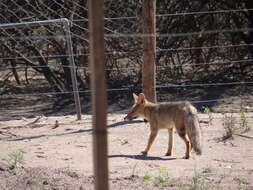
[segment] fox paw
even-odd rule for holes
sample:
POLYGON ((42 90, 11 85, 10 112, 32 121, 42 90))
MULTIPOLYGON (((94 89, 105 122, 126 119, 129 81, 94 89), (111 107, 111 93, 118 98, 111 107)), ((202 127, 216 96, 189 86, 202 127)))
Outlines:
POLYGON ((166 156, 170 156, 173 155, 169 152, 168 152, 164 155, 166 156))
POLYGON ((147 152, 146 151, 142 151, 141 154, 143 155, 147 155, 147 152))
POLYGON ((182 158, 184 159, 189 159, 190 158, 189 154, 187 157, 187 155, 182 158))

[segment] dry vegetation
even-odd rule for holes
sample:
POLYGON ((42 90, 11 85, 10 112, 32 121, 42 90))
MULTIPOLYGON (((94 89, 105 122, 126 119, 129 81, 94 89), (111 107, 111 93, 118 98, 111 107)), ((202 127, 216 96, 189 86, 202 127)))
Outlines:
MULTIPOLYGON (((235 32, 236 28, 253 28, 253 4, 251 0, 235 1, 202 1, 174 0, 172 1, 157 1, 157 14, 228 10, 240 10, 227 13, 197 14, 162 16, 157 17, 157 33, 166 35, 173 34, 186 34, 175 37, 157 37, 157 89, 158 101, 190 100, 198 108, 203 136, 204 154, 187 160, 181 158, 185 149, 182 141, 176 135, 173 157, 164 156, 167 144, 167 131, 162 131, 147 157, 140 154, 147 142, 148 126, 143 121, 123 122, 123 117, 131 103, 130 99, 132 92, 141 91, 142 39, 138 37, 130 38, 114 38, 106 37, 106 71, 108 88, 113 90, 108 92, 108 128, 110 189, 186 189, 190 190, 215 189, 230 189, 253 190, 253 148, 253 98, 252 81, 253 31, 235 32), (187 35, 192 32, 209 31, 219 31, 210 34, 202 32, 197 35, 187 35), (235 30, 227 33, 220 32, 227 29, 235 30)), ((0 29, 0 142, 1 146, 0 163, 0 189, 6 190, 43 189, 81 189, 93 189, 94 185, 92 154, 92 130, 90 94, 82 91, 89 90, 88 51, 88 37, 87 6, 83 0, 59 1, 0 0, 0 16, 4 23, 52 19, 66 17, 72 21, 71 31, 78 82, 81 97, 83 116, 82 121, 76 121, 72 96, 72 86, 66 41, 62 27, 58 25, 16 28, 9 30, 0 29)), ((105 31, 107 35, 113 33, 133 34, 141 32, 141 1, 105 0, 105 14, 106 18, 125 17, 134 17, 130 19, 105 19, 105 31)))
MULTIPOLYGON (((252 182, 253 172, 252 157, 253 153, 251 147, 253 139, 253 134, 251 129, 253 118, 253 114, 248 112, 227 114, 208 112, 199 114, 203 136, 204 152, 203 156, 194 156, 189 160, 182 159, 185 150, 183 141, 175 134, 174 156, 168 157, 164 156, 167 144, 167 131, 160 131, 159 136, 147 157, 139 154, 146 144, 149 131, 147 125, 143 121, 125 122, 123 120, 125 109, 108 115, 109 149, 108 155, 109 161, 110 185, 111 189, 227 189, 240 189, 253 190, 252 182), (227 133, 229 127, 229 137, 227 133)), ((94 179, 92 165, 92 142, 91 115, 86 114, 81 121, 77 121, 74 115, 25 118, 14 120, 9 119, 0 123, 0 139, 1 143, 0 168, 0 184, 2 189, 93 189, 94 185, 94 179)), ((111 109, 116 109, 113 105, 111 109)))

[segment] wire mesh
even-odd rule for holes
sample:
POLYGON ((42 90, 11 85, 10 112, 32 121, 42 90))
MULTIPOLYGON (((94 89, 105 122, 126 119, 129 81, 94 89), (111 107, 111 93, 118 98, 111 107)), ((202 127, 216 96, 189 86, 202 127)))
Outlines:
MULTIPOLYGON (((166 2, 158 2, 156 19, 157 31, 156 67, 157 75, 157 92, 159 101, 188 100, 194 102, 208 103, 230 100, 230 97, 223 97, 224 89, 236 88, 233 98, 248 92, 252 85, 252 47, 253 41, 249 41, 252 30, 248 16, 252 13, 252 9, 242 5, 235 7, 228 7, 220 2, 213 8, 201 4, 195 5, 193 1, 190 9, 185 9, 186 5, 182 1, 178 4, 166 2), (214 89, 212 95, 207 95, 207 89, 214 89)), ((65 36, 61 27, 53 24, 48 26, 42 26, 35 28, 29 26, 13 29, 0 29, 0 41, 1 45, 0 58, 1 85, 3 86, 0 91, 2 97, 29 96, 59 96, 73 93, 71 86, 68 57, 65 36), (16 86, 30 88, 35 85, 34 91, 12 90, 16 86), (45 73, 50 73, 49 79, 45 73)), ((106 68, 109 94, 118 97, 128 97, 133 92, 140 92, 142 88, 141 80, 142 56, 142 38, 147 35, 142 33, 142 1, 122 1, 106 0, 104 5, 105 9, 105 14, 106 68)), ((0 2, 1 11, 0 16, 1 24, 15 23, 64 18, 68 18, 71 23, 71 37, 73 41, 74 53, 79 91, 80 95, 87 96, 90 92, 89 86, 88 49, 88 9, 86 1, 60 1, 56 0, 48 1, 24 1, 4 0, 0 2)))
MULTIPOLYGON (((253 51, 253 17, 253 10, 239 1, 228 7, 224 1, 205 2, 185 1, 157 1, 157 13, 156 18, 157 28, 156 69, 157 81, 156 88, 159 101, 176 101, 189 100, 201 110, 205 107, 217 107, 214 111, 229 113, 235 111, 245 114, 243 118, 237 115, 236 125, 242 125, 242 119, 250 120, 247 124, 252 125, 252 116, 244 113, 252 111, 253 107, 252 99, 253 51)), ((32 113, 41 114, 60 114, 73 113, 73 106, 67 106, 72 103, 69 97, 74 93, 79 93, 82 97, 83 105, 85 112, 90 107, 89 98, 91 91, 89 84, 89 77, 90 71, 88 66, 89 52, 88 9, 86 0, 68 0, 64 1, 56 0, 44 1, 20 0, 0 0, 0 24, 6 24, 66 18, 70 20, 71 32, 71 37, 73 41, 73 52, 79 91, 73 91, 70 71, 72 67, 68 59, 69 55, 65 33, 61 25, 55 24, 33 27, 29 25, 15 28, 0 28, 0 121, 3 117, 10 118, 31 117, 32 113)), ((115 101, 120 110, 126 109, 130 103, 132 92, 141 92, 142 88, 141 80, 142 58, 143 49, 142 44, 143 37, 150 36, 142 33, 142 2, 133 0, 105 0, 105 21, 106 69, 109 103, 114 109, 115 101)), ((205 130, 204 135, 221 131, 223 130, 205 130)), ((224 120, 224 116, 220 114, 212 119, 219 120, 224 120)), ((60 122, 60 125, 73 126, 73 120, 68 123, 60 122)), ((112 123, 119 120, 109 118, 108 121, 112 123)), ((47 122, 47 126, 53 126, 55 122, 47 122)), ((84 125, 87 120, 78 123, 84 125)), ((48 138, 53 135, 43 135, 48 138)), ((73 133, 65 131, 66 134, 73 133)))

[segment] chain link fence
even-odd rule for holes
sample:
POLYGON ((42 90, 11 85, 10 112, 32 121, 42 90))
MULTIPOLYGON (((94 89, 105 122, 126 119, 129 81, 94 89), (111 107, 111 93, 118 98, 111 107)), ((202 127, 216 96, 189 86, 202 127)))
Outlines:
MULTIPOLYGON (((210 106, 220 102, 231 103, 240 95, 241 105, 234 110, 239 110, 245 105, 250 105, 249 99, 245 95, 249 95, 252 87, 252 47, 253 41, 251 23, 252 8, 237 3, 229 5, 221 2, 215 4, 211 1, 204 4, 188 3, 176 1, 170 2, 157 2, 157 14, 156 18, 157 26, 157 46, 156 53, 158 101, 179 100, 188 100, 196 103, 199 107, 210 106)), ((11 99, 20 103, 20 99, 43 101, 43 98, 51 99, 54 104, 52 109, 65 106, 73 92, 71 77, 71 65, 68 59, 69 55, 65 33, 61 25, 52 23, 51 25, 32 27, 28 25, 20 28, 0 29, 0 53, 1 91, 1 104, 11 99)), ((132 92, 140 92, 142 88, 141 82, 142 46, 142 1, 123 1, 105 0, 105 20, 106 70, 109 98, 109 104, 113 104, 116 99, 129 98, 132 92)), ((88 60, 89 56, 88 49, 89 45, 88 36, 88 9, 86 1, 69 1, 53 0, 49 1, 9 0, 1 0, 0 5, 1 10, 0 15, 1 24, 26 22, 66 18, 70 21, 71 37, 73 44, 73 52, 79 91, 83 101, 84 111, 89 110, 89 96, 90 92, 88 60)), ((127 103, 119 101, 119 109, 126 107, 127 103)))
MULTIPOLYGON (((159 102, 187 100, 192 102, 199 110, 204 112, 206 117, 201 121, 207 123, 203 126, 211 125, 211 121, 216 118, 224 128, 232 122, 233 126, 246 126, 248 131, 252 123, 252 114, 244 113, 253 111, 252 92, 253 64, 253 7, 244 2, 234 0, 230 2, 220 1, 190 1, 175 0, 171 1, 157 1, 156 20, 156 37, 157 41, 156 56, 156 88, 159 102), (229 114, 218 114, 213 118, 212 111, 229 114), (230 112, 241 112, 235 118, 230 112)), ((91 110, 90 95, 90 71, 88 65, 89 51, 88 9, 86 0, 0 0, 0 121, 32 117, 36 115, 66 115, 75 113, 73 96, 76 92, 81 98, 82 112, 87 113, 91 110), (68 39, 69 35, 64 24, 57 22, 50 22, 56 19, 67 19, 69 23, 71 42, 71 52, 68 39), (73 79, 73 71, 77 85, 75 89, 73 79), (42 21, 49 22, 48 24, 38 24, 42 21), (33 22, 37 24, 25 24, 33 22), (17 27, 20 22, 22 26, 17 27)), ((143 48, 142 43, 143 37, 148 36, 142 32, 142 1, 130 0, 105 0, 105 46, 107 87, 109 111, 114 113, 118 111, 127 109, 131 102, 132 93, 142 91, 141 76, 143 48)), ((228 166, 231 171, 250 177, 252 170, 239 167, 233 168, 235 164, 240 165, 229 158, 231 160, 214 160, 216 169, 222 170, 228 166)), ((89 133, 93 130, 81 128, 77 131, 67 128, 60 136, 85 132, 89 133)), ((49 122, 50 129, 54 129, 61 125, 73 126, 73 122, 61 123, 56 120, 54 124, 49 122)), ((108 128, 123 124, 119 118, 112 116, 108 128)), ((119 139, 123 136, 113 139, 115 144, 122 146, 129 143, 127 139, 119 139)), ((210 168, 204 168, 202 177, 208 185, 210 181, 204 174, 210 173, 210 168)), ((126 155, 125 158, 147 159, 137 155, 126 155)), ((221 132, 210 129, 205 131, 205 137, 212 133, 221 132)), ((87 119, 77 124, 85 125, 85 121, 91 123, 91 117, 87 115, 87 119)), ((20 137, 27 140, 42 137, 36 136, 20 137)), ((242 133, 235 135, 249 139, 253 138, 242 133)), ((243 181, 238 178, 232 180, 246 186, 243 181)), ((195 170, 195 176, 192 180, 196 182, 198 177, 195 170)), ((157 166, 151 165, 147 169, 153 169, 157 166)), ((125 157, 118 153, 114 157, 125 157)), ((207 150, 217 150, 214 148, 206 147, 207 150)), ((132 172, 134 174, 137 163, 136 163, 132 172)), ((248 159, 253 157, 245 153, 248 159)), ((132 136, 133 130, 127 132, 132 136)), ((49 138, 51 134, 42 136, 49 138)), ((221 184, 224 177, 217 183, 221 184)), ((157 160, 155 156, 150 160, 157 160)), ((212 175, 216 175, 215 170, 212 175)), ((212 146, 217 145, 213 142, 212 146)))

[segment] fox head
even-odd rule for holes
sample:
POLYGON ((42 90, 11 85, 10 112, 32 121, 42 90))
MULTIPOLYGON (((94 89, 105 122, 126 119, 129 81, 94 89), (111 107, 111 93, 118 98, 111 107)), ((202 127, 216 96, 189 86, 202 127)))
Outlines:
POLYGON ((139 117, 143 117, 144 115, 144 108, 147 100, 146 99, 144 94, 142 93, 138 95, 140 96, 137 96, 134 92, 133 94, 134 102, 135 102, 134 104, 129 111, 127 115, 124 119, 125 120, 131 120, 135 119, 139 117))

